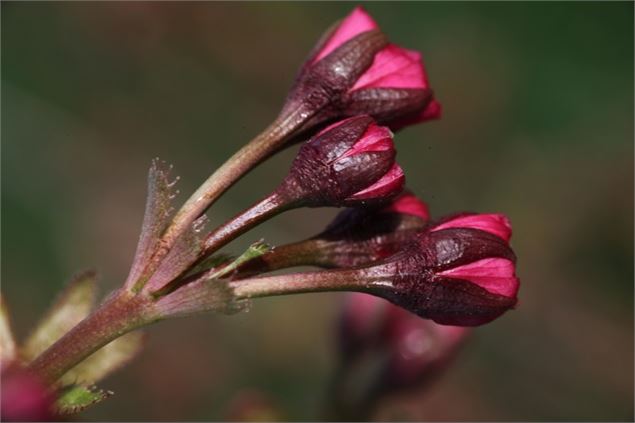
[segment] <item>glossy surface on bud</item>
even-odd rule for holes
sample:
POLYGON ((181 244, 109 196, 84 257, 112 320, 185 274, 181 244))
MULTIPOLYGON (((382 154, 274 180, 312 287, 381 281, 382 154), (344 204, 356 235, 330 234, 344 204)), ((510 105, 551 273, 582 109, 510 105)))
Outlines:
POLYGON ((370 15, 360 7, 356 7, 351 13, 321 39, 301 69, 288 96, 282 115, 289 114, 292 109, 303 108, 311 118, 304 124, 305 130, 330 120, 362 114, 369 114, 382 124, 386 124, 394 129, 440 116, 440 105, 433 98, 420 53, 390 44, 370 15))
POLYGON ((277 192, 281 197, 301 200, 304 205, 313 206, 346 206, 369 202, 386 200, 400 192, 403 188, 405 178, 401 169, 395 162, 395 151, 390 130, 385 127, 378 126, 370 116, 357 116, 334 124, 317 134, 303 145, 295 159, 288 175, 277 192))

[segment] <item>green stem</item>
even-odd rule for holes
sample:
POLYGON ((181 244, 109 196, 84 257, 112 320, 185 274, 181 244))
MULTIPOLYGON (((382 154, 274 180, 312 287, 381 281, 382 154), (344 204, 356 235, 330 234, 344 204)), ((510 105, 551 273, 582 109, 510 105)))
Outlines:
POLYGON ((113 340, 139 327, 150 323, 155 320, 144 313, 148 305, 148 301, 139 296, 134 296, 124 289, 116 291, 96 310, 47 349, 30 364, 30 368, 46 380, 52 383, 93 353, 113 340))

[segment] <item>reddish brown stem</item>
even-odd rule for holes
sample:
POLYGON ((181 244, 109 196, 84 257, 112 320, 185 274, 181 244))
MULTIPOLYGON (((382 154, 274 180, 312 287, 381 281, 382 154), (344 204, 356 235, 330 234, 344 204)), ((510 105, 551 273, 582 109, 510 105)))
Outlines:
POLYGON ((115 292, 96 310, 46 350, 30 364, 30 368, 46 380, 53 382, 93 353, 113 340, 134 329, 152 322, 153 318, 145 314, 148 302, 139 296, 133 296, 127 291, 122 289, 115 292))

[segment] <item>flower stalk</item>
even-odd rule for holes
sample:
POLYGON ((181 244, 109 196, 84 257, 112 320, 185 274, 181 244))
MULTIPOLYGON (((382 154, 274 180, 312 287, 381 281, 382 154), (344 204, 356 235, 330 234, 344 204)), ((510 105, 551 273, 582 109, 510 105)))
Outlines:
POLYGON ((105 345, 126 333, 157 320, 150 314, 147 300, 140 296, 134 296, 124 289, 120 289, 115 292, 95 311, 66 334, 34 360, 30 365, 30 369, 49 382, 53 383, 66 372, 105 345))
POLYGON ((393 272, 390 265, 373 268, 372 272, 362 271, 358 269, 345 269, 280 275, 266 276, 228 282, 237 300, 283 295, 297 294, 311 292, 344 291, 353 291, 366 292, 371 290, 375 287, 386 287, 391 285, 390 277, 393 272))
POLYGON ((273 123, 257 136, 245 145, 214 172, 208 178, 188 199, 177 213, 161 238, 161 247, 157 251, 139 279, 144 280, 149 278, 172 248, 180 236, 225 192, 251 170, 281 148, 300 128, 302 124, 311 114, 302 106, 284 115, 279 116, 273 123))

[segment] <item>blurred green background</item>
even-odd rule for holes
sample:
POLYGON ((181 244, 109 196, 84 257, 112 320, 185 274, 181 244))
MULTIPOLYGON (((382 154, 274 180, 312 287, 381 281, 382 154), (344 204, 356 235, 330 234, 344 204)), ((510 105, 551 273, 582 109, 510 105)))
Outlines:
MULTIPOLYGON (((381 405, 377 419, 482 420, 632 420, 633 411, 633 2, 501 3, 375 2, 364 5, 395 43, 423 52, 431 83, 445 110, 442 120, 403 130, 396 139, 410 188, 429 202, 434 216, 458 210, 502 211, 512 218, 521 285, 519 309, 478 330, 453 367, 431 390, 393 398, 381 405)), ((216 167, 273 119, 300 63, 324 29, 351 10, 355 3, 2 3, 2 290, 11 309, 16 332, 22 339, 73 272, 93 265, 101 272, 103 293, 122 283, 134 252, 144 205, 146 171, 155 155, 173 163, 180 179, 181 201, 216 167)), ((149 329, 147 349, 132 365, 101 383, 117 395, 81 416, 91 420, 211 420, 226 418, 228 405, 247 390, 263 392, 289 420, 317 419, 334 361, 332 328, 341 296, 336 293, 258 300, 249 312, 229 317, 210 315, 162 323, 149 329)), ((211 219, 218 223, 270 191, 285 173, 296 149, 289 149, 252 172, 213 208, 211 219)), ((261 236, 277 245, 318 233, 336 211, 315 209, 287 212, 229 246, 235 252, 261 236)))

